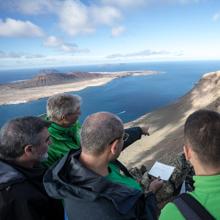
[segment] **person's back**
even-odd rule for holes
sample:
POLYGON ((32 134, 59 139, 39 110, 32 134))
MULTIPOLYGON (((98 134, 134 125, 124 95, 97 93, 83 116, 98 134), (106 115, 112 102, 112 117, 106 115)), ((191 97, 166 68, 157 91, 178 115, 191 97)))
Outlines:
POLYGON ((33 220, 38 220, 63 219, 63 213, 61 203, 50 198, 48 196, 44 190, 42 183, 45 170, 40 168, 30 169, 18 166, 12 163, 0 160, 0 217, 1 220, 22 220, 26 219, 33 220))
MULTIPOLYGON (((76 95, 67 94, 63 93, 64 94, 58 94, 50 97, 47 102, 47 118, 51 123, 51 124, 48 130, 50 134, 51 139, 51 143, 49 147, 48 154, 48 159, 43 162, 44 166, 49 167, 57 161, 59 160, 71 150, 73 149, 76 151, 80 149, 80 132, 81 126, 78 119, 81 113, 80 108, 81 102, 81 98, 76 95)), ((135 141, 141 138, 142 134, 149 135, 148 131, 149 127, 147 126, 143 126, 141 127, 135 127, 126 129, 126 132, 129 133, 129 138, 125 144, 124 143, 124 148, 131 144, 135 141)))
MULTIPOLYGON (((52 180, 49 173, 44 179, 44 183, 48 192, 51 196, 58 197, 64 201, 64 206, 69 220, 79 219, 82 220, 106 220, 121 219, 119 220, 128 219, 139 219, 137 215, 143 220, 148 218, 142 213, 145 213, 144 208, 145 199, 143 193, 139 190, 124 186, 124 185, 114 183, 99 175, 82 165, 78 159, 80 152, 70 152, 68 156, 66 156, 57 164, 55 169, 52 171, 53 175, 52 180), (139 213, 137 213, 139 209, 139 213)), ((152 202, 152 207, 155 200, 154 196, 149 194, 149 198, 152 202)))
POLYGON ((0 214, 0 220, 22 220, 26 219, 31 220, 49 220, 51 219, 56 220, 63 219, 63 208, 61 202, 53 199, 48 196, 43 186, 43 176, 46 169, 38 165, 41 160, 47 157, 47 152, 49 140, 49 135, 47 131, 48 123, 36 117, 25 117, 12 120, 4 126, 2 128, 0 134, 0 214))
MULTIPOLYGON (((216 112, 205 110, 201 110, 196 112, 189 116, 185 124, 185 143, 184 150, 186 157, 192 164, 195 170, 196 176, 193 177, 194 181, 194 188, 195 188, 192 192, 188 193, 199 202, 208 212, 210 214, 216 219, 220 219, 220 161, 220 114, 216 112)), ((180 220, 185 219, 184 214, 178 209, 174 203, 168 203, 162 211, 160 218, 161 220, 176 219, 180 220)))
POLYGON ((73 220, 77 218, 81 220, 94 220, 137 219, 147 219, 151 220, 156 218, 156 203, 154 193, 149 193, 146 199, 140 186, 129 174, 126 168, 116 160, 122 150, 124 141, 127 137, 124 133, 123 124, 119 118, 109 113, 102 112, 91 115, 87 118, 83 124, 81 132, 81 137, 82 151, 76 152, 72 151, 57 164, 47 172, 44 178, 44 184, 48 194, 54 197, 63 199, 66 212, 69 220, 73 220), (146 201, 149 202, 148 206, 146 201))

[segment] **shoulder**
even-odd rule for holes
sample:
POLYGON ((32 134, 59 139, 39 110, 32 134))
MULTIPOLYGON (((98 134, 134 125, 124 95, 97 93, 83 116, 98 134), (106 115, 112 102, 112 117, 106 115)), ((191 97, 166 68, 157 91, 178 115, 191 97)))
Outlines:
POLYGON ((73 125, 73 127, 77 129, 81 129, 81 125, 79 121, 76 121, 73 125))
POLYGON ((40 191, 36 190, 36 187, 35 187, 26 180, 25 180, 21 182, 14 183, 11 185, 9 185, 1 191, 0 196, 4 203, 5 204, 18 204, 21 202, 30 201, 28 200, 34 199, 40 197, 41 199, 44 197, 40 191))
POLYGON ((176 204, 169 202, 171 203, 169 203, 161 210, 161 214, 160 215, 159 220, 168 220, 172 219, 179 220, 184 220, 184 218, 181 213, 175 205, 176 204))

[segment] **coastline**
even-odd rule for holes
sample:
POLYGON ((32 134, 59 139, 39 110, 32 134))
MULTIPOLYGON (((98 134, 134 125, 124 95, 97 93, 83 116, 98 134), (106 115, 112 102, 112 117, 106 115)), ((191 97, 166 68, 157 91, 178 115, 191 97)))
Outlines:
POLYGON ((64 84, 41 87, 18 89, 5 88, 4 91, 0 91, 0 105, 18 104, 25 103, 35 100, 48 97, 59 93, 68 92, 72 92, 82 90, 88 87, 93 86, 98 86, 103 85, 118 77, 105 77, 103 78, 95 79, 78 82, 68 83, 64 84))
MULTIPOLYGON (((150 71, 126 71, 112 72, 109 74, 105 76, 101 78, 97 78, 88 80, 84 80, 79 82, 75 82, 55 85, 37 87, 20 89, 14 88, 9 87, 11 86, 4 85, 0 86, 0 105, 4 105, 17 104, 25 103, 54 95, 59 93, 70 92, 79 91, 92 86, 100 86, 106 84, 114 79, 122 77, 135 76, 142 76, 147 75, 158 74, 160 73, 156 71, 152 71, 148 70, 150 71)), ((105 73, 103 72, 98 72, 101 73, 105 73)))
POLYGON ((147 125, 151 128, 149 130, 150 136, 142 136, 142 138, 131 145, 122 152, 119 159, 128 167, 131 168, 136 166, 141 167, 141 165, 145 165, 149 170, 156 161, 159 161, 163 163, 173 165, 177 154, 183 151, 184 139, 183 135, 184 131, 184 124, 187 117, 193 112, 200 109, 207 109, 220 112, 220 71, 217 71, 204 74, 201 79, 197 82, 191 90, 181 97, 175 102, 161 108, 157 109, 142 116, 137 119, 126 124, 125 127, 130 127, 142 125, 147 125))

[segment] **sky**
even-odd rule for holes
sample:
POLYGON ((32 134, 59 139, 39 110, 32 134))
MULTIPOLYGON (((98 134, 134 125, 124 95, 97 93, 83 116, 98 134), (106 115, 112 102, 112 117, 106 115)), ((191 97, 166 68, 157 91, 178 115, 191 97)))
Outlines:
POLYGON ((6 0, 0 0, 0 69, 32 68, 81 65, 138 62, 196 60, 220 60, 220 0, 6 0))

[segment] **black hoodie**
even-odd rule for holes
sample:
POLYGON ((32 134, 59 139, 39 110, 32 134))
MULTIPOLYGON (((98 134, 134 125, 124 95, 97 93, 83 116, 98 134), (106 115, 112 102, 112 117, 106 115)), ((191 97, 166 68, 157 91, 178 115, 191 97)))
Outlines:
POLYGON ((43 185, 43 174, 45 173, 45 169, 40 168, 33 168, 31 169, 22 167, 11 162, 0 160, 0 219, 3 220, 62 220, 64 215, 63 214, 63 208, 61 202, 53 199, 48 196, 45 191, 43 185))
POLYGON ((72 151, 63 158, 60 162, 49 169, 44 177, 44 185, 48 194, 53 197, 64 201, 64 206, 69 220, 120 220, 147 219, 151 220, 156 218, 154 214, 156 208, 154 195, 152 194, 147 197, 147 201, 142 191, 125 186, 125 185, 114 183, 88 169, 79 162, 80 151, 76 152, 72 151))

